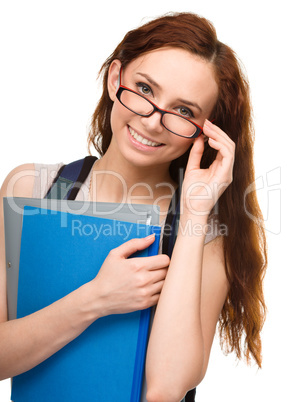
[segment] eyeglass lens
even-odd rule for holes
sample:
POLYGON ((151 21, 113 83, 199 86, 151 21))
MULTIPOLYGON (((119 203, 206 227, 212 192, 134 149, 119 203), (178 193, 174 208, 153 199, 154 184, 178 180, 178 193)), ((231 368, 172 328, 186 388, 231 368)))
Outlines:
MULTIPOLYGON (((176 134, 187 137, 191 137, 197 132, 197 128, 192 122, 185 119, 180 116, 174 114, 168 113, 164 113, 162 120, 163 125, 170 131, 176 134)), ((124 90, 121 94, 121 102, 129 109, 135 113, 146 116, 150 115, 154 109, 153 105, 145 98, 135 93, 128 90, 124 90)))

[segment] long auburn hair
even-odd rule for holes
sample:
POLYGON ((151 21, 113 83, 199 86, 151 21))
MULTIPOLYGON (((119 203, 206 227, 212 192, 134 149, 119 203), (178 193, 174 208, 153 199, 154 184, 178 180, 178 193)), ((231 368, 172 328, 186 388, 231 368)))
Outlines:
MULTIPOLYGON (((112 137, 110 118, 113 103, 108 95, 107 82, 109 67, 112 61, 116 59, 121 61, 123 68, 133 60, 145 53, 163 47, 175 47, 184 49, 212 63, 219 90, 219 96, 212 115, 216 123, 236 144, 235 162, 233 172, 233 182, 221 196, 216 208, 218 222, 228 227, 228 234, 223 237, 226 273, 230 286, 229 292, 219 319, 219 329, 221 344, 226 353, 235 351, 237 358, 244 356, 249 364, 251 355, 260 368, 262 363, 262 350, 260 334, 265 319, 266 311, 263 290, 263 280, 267 265, 266 241, 262 215, 255 191, 247 191, 255 180, 253 157, 254 131, 248 81, 243 72, 238 59, 232 49, 218 40, 215 29, 208 20, 192 13, 172 13, 153 20, 127 33, 122 41, 103 65, 99 73, 103 78, 103 92, 92 118, 88 141, 89 149, 94 146, 101 156, 107 151, 112 137)), ((174 180, 178 180, 180 169, 185 169, 188 156, 188 152, 170 164, 170 174, 174 180)), ((216 151, 206 144, 201 163, 201 168, 208 168, 216 156, 216 151)))

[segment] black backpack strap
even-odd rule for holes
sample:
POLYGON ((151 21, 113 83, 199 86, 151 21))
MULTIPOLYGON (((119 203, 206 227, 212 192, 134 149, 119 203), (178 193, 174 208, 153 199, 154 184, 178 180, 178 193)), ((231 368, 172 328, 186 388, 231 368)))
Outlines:
POLYGON ((84 158, 63 166, 59 169, 58 173, 46 195, 45 198, 52 199, 60 199, 75 200, 81 186, 86 179, 93 165, 97 158, 94 156, 88 156, 84 158))
POLYGON ((189 391, 188 392, 185 397, 184 401, 187 402, 195 402, 196 388, 193 389, 189 391))
POLYGON ((164 228, 163 235, 163 245, 162 250, 163 254, 167 254, 171 259, 171 256, 177 235, 179 221, 180 213, 180 197, 181 187, 179 186, 176 190, 171 200, 164 228))
MULTIPOLYGON (((163 235, 163 245, 162 250, 163 254, 167 254, 171 258, 172 253, 173 249, 176 239, 179 225, 180 211, 180 200, 181 186, 179 186, 175 192, 170 203, 169 209, 166 220, 163 235)), ((188 391, 185 397, 184 402, 194 402, 195 400, 196 389, 188 391)))

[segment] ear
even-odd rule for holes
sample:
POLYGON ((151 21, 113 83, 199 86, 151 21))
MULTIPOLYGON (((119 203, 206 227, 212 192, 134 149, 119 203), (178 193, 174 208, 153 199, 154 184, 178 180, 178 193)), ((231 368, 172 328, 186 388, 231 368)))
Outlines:
POLYGON ((108 79, 108 83, 107 81, 109 95, 111 100, 114 101, 116 98, 116 93, 118 89, 119 83, 120 71, 121 67, 121 63, 120 61, 116 59, 117 60, 113 60, 109 68, 108 79))

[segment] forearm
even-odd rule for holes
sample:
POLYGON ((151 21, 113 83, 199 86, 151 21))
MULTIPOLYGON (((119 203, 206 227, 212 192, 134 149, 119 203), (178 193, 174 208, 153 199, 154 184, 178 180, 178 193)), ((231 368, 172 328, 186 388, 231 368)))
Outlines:
MULTIPOLYGON (((207 221, 207 217, 193 217, 190 225, 186 231, 180 229, 174 249, 170 265, 161 294, 157 308, 149 342, 146 368, 147 372, 148 394, 159 393, 155 399, 159 401, 161 390, 170 390, 176 394, 182 389, 184 393, 189 389, 197 385, 201 381, 204 364, 204 346, 200 314, 203 252, 205 235, 203 229, 207 221)), ((187 229, 186 222, 181 221, 180 228, 187 229)), ((175 401, 175 396, 171 395, 170 401, 175 401)), ((165 395, 166 401, 168 401, 168 395, 165 395)), ((150 400, 154 400, 152 395, 150 400)))
POLYGON ((53 354, 79 335, 93 322, 100 317, 115 314, 122 314, 149 308, 157 303, 169 262, 169 257, 162 255, 147 257, 127 258, 137 251, 147 248, 154 240, 154 235, 143 238, 129 240, 110 252, 102 265, 100 270, 94 279, 55 303, 27 317, 8 322, 0 322, 0 379, 10 377, 30 369, 53 354))
POLYGON ((62 299, 35 313, 23 318, 1 323, 0 326, 0 379, 8 378, 29 370, 55 353, 79 335, 94 321, 100 316, 100 308, 95 294, 94 284, 90 282, 71 293, 62 299))

